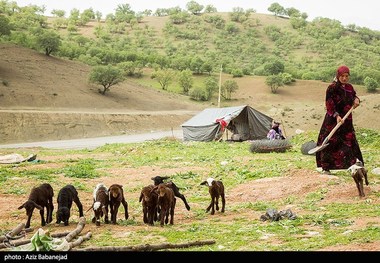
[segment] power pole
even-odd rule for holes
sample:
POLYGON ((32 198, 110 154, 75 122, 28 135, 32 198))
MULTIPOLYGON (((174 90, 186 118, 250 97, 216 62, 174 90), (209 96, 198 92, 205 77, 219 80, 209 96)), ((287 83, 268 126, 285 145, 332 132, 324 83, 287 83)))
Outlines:
POLYGON ((221 85, 222 79, 222 63, 220 66, 220 72, 219 83, 219 87, 218 102, 218 108, 220 108, 221 94, 221 87, 222 83, 221 85))

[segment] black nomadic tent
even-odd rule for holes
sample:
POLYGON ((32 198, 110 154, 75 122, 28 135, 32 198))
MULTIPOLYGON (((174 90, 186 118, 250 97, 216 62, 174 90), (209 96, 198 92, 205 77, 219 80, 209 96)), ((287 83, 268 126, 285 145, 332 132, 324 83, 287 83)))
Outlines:
POLYGON ((240 141, 265 139, 268 132, 271 127, 272 121, 273 119, 247 105, 242 106, 218 108, 207 108, 181 125, 183 130, 183 137, 184 141, 211 141, 220 139, 223 134, 225 128, 231 130, 234 134, 238 134, 240 141))

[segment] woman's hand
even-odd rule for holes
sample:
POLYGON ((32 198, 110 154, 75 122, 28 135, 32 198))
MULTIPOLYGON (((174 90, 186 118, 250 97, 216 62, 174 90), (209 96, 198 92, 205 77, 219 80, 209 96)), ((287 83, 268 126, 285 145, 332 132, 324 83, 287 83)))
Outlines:
POLYGON ((360 99, 356 97, 354 100, 353 107, 354 109, 360 105, 360 99))
POLYGON ((342 120, 342 119, 338 114, 336 117, 337 124, 341 122, 342 120))

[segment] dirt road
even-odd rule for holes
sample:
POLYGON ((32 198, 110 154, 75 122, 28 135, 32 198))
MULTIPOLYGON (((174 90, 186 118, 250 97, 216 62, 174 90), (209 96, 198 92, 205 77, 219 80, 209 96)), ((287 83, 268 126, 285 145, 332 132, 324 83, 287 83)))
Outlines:
POLYGON ((26 143, 8 144, 0 145, 0 149, 9 148, 28 148, 41 147, 45 148, 66 149, 93 149, 100 146, 107 144, 118 143, 132 143, 158 139, 166 137, 174 137, 179 139, 183 138, 182 130, 171 130, 167 131, 162 131, 147 133, 131 135, 112 136, 104 137, 87 138, 81 139, 66 140, 46 141, 26 143))

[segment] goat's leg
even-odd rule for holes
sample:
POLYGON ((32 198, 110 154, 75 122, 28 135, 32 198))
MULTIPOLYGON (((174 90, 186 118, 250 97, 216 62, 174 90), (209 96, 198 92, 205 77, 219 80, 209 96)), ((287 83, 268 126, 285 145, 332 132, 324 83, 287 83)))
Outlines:
POLYGON ((211 207, 213 206, 213 202, 211 200, 210 204, 206 209, 206 213, 210 211, 211 207))
POLYGON ((170 207, 169 206, 166 210, 165 215, 165 224, 168 224, 169 222, 170 207))
POLYGON ((76 196, 75 196, 73 201, 74 201, 76 205, 78 208, 79 212, 79 216, 82 217, 84 216, 83 211, 83 206, 78 197, 76 196))
POLYGON ((120 202, 118 202, 115 204, 114 205, 113 213, 111 213, 111 222, 114 224, 116 224, 117 220, 117 216, 119 207, 120 206, 120 202))
POLYGON ((211 203, 211 215, 214 215, 215 213, 215 202, 214 198, 212 198, 211 203))
POLYGON ((46 223, 49 223, 53 221, 53 213, 54 207, 52 198, 49 198, 49 201, 47 205, 47 210, 46 223))
POLYGON ((160 225, 163 226, 164 226, 164 222, 166 213, 166 209, 162 207, 161 206, 160 215, 160 225))
MULTIPOLYGON (((39 211, 40 212, 41 220, 41 226, 45 226, 46 224, 46 222, 44 216, 44 208, 39 211)), ((48 211, 47 212, 48 214, 48 211)))
POLYGON ((171 206, 170 213, 170 224, 173 225, 174 223, 174 214, 176 202, 176 201, 175 197, 174 200, 171 206))
POLYGON ((178 192, 174 192, 176 197, 178 197, 182 200, 185 205, 185 206, 188 211, 190 210, 190 208, 189 204, 188 204, 186 199, 184 195, 183 195, 178 192))
POLYGON ((125 215, 125 219, 126 221, 129 217, 128 210, 128 204, 124 198, 122 200, 123 207, 124 206, 125 215))
POLYGON ((146 205, 144 205, 143 208, 143 221, 144 223, 148 223, 149 222, 149 218, 148 209, 146 205))
POLYGON ((30 226, 31 219, 34 209, 35 208, 33 208, 30 213, 30 214, 27 215, 27 221, 25 225, 25 228, 29 228, 30 226))
POLYGON ((366 185, 370 185, 369 184, 367 176, 367 170, 365 169, 363 169, 363 176, 365 180, 366 185))
POLYGON ((225 195, 223 192, 221 195, 222 208, 221 211, 222 213, 225 212, 225 195))
POLYGON ((216 196, 215 201, 215 206, 217 211, 219 211, 219 196, 220 195, 216 196))
POLYGON ((360 197, 361 195, 362 197, 361 190, 359 180, 357 177, 357 173, 354 177, 354 180, 360 197))
POLYGON ((108 214, 109 210, 108 212, 108 206, 106 207, 105 208, 104 220, 106 224, 109 224, 109 218, 108 214))
POLYGON ((359 183, 359 193, 361 197, 365 197, 363 184, 363 180, 360 180, 359 183))

